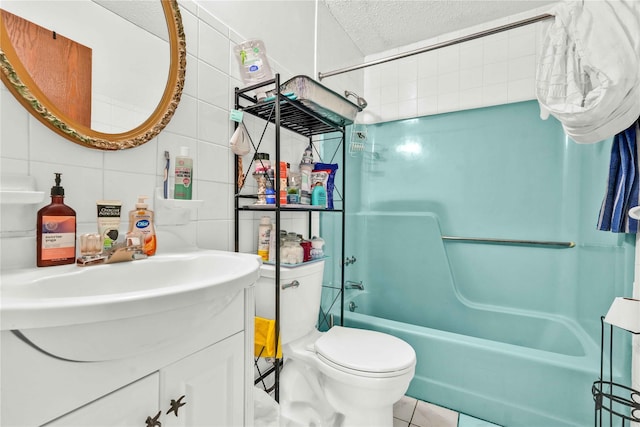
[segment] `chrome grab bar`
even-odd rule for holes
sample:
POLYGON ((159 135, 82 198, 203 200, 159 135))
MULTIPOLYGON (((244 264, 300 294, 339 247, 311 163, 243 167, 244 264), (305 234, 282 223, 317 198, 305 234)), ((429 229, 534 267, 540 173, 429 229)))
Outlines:
POLYGON ((300 283, 296 280, 294 280, 290 283, 289 283, 281 285, 281 289, 284 290, 290 288, 295 288, 299 287, 300 283))
POLYGON ((477 238, 469 237, 471 238, 462 237, 446 236, 442 236, 442 240, 461 241, 466 241, 484 243, 499 243, 506 244, 529 245, 551 246, 566 247, 570 248, 575 247, 575 242, 570 241, 568 242, 544 241, 526 240, 507 239, 487 238, 477 238))

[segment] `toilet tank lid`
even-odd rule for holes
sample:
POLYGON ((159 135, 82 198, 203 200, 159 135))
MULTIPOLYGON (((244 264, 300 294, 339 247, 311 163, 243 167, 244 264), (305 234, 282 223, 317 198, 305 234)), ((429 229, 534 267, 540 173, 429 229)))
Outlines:
POLYGON ((416 355, 414 349, 406 342, 394 336, 380 332, 339 326, 334 326, 315 342, 315 350, 319 355, 340 366, 359 371, 377 373, 400 371, 415 365, 416 361, 416 355))

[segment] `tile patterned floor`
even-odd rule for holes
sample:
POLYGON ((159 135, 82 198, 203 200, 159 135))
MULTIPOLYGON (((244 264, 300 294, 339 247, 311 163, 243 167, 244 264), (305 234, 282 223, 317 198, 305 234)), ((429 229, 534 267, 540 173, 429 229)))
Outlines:
POLYGON ((394 422, 393 427, 499 427, 497 425, 462 414, 457 413, 457 412, 406 396, 404 396, 401 400, 394 405, 394 422))

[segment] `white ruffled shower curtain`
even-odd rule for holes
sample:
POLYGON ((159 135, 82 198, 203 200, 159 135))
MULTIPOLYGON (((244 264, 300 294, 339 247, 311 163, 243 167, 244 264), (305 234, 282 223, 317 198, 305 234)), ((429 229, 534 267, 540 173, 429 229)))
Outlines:
POLYGON ((541 107, 541 116, 546 119, 550 113, 561 122, 567 134, 577 143, 594 143, 611 137, 630 127, 640 116, 640 0, 587 0, 562 2, 552 11, 556 18, 546 34, 537 68, 536 85, 536 94, 541 107))

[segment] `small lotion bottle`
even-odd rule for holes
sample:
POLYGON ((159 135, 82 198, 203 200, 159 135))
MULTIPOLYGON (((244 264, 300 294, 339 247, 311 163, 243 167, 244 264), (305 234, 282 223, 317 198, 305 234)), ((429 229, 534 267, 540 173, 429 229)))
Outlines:
POLYGON ((154 224, 154 212, 148 209, 148 204, 144 202, 147 196, 139 196, 134 210, 129 211, 129 225, 128 232, 140 232, 144 237, 143 247, 144 253, 148 256, 155 255, 157 242, 154 224))
POLYGON ((61 185, 61 173, 55 173, 55 185, 51 189, 51 203, 37 211, 37 227, 36 231, 37 237, 37 266, 42 267, 72 264, 76 262, 76 212, 70 207, 64 204, 64 189, 61 185))
POLYGON ((183 147, 180 148, 180 153, 175 160, 175 174, 174 199, 191 200, 192 198, 193 159, 189 156, 189 147, 183 147))

